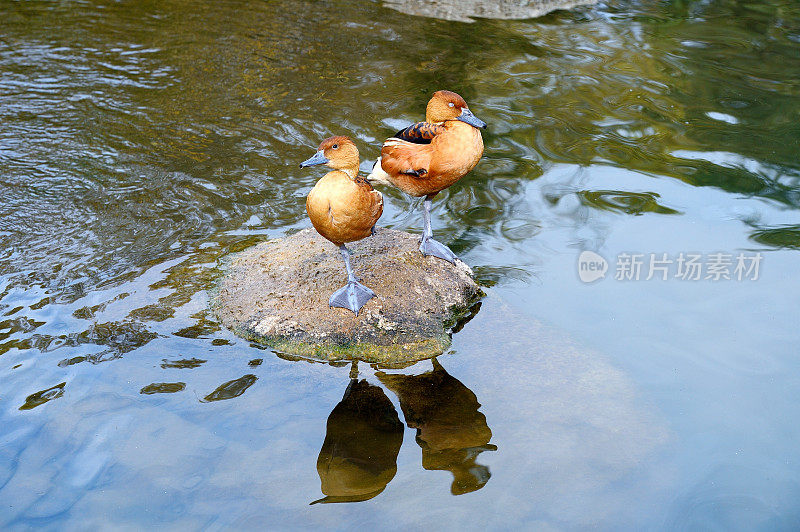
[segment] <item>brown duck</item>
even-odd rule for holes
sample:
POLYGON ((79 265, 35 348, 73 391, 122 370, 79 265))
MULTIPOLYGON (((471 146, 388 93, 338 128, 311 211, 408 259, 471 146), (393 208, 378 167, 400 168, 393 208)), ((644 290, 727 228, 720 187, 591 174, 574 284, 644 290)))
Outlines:
POLYGON ((441 90, 434 93, 426 107, 426 121, 413 124, 385 141, 382 147, 381 155, 367 179, 371 182, 390 184, 410 195, 424 198, 424 228, 420 248, 423 255, 432 255, 454 263, 456 257, 448 247, 433 239, 430 218, 430 212, 433 197, 456 182, 474 168, 482 156, 484 147, 479 129, 486 129, 486 124, 472 114, 463 98, 454 92, 441 90))
POLYGON ((344 260, 348 278, 348 284, 334 293, 329 300, 329 306, 349 309, 357 315, 365 303, 376 295, 372 290, 357 281, 350 264, 350 253, 344 243, 356 241, 371 235, 383 209, 383 197, 363 178, 358 176, 359 164, 359 153, 354 143, 347 136, 334 136, 323 141, 314 155, 299 165, 303 167, 323 164, 333 169, 318 181, 307 197, 306 207, 309 218, 319 234, 339 247, 344 260))

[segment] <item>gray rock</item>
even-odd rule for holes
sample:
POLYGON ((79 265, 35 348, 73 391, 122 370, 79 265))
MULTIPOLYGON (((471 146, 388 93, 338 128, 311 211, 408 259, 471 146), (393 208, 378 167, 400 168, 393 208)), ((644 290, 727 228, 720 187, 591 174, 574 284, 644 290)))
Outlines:
POLYGON ((348 245, 352 253, 352 265, 357 276, 376 293, 356 317, 350 310, 328 307, 328 299, 333 292, 346 284, 346 272, 338 249, 312 229, 305 229, 288 237, 265 242, 235 255, 224 265, 225 275, 212 299, 212 308, 223 323, 244 338, 272 348, 284 355, 330 360, 362 360, 396 367, 440 354, 450 345, 450 330, 468 316, 482 295, 469 267, 459 261, 456 266, 440 259, 422 256, 418 249, 420 236, 379 227, 375 235, 348 245))
POLYGON ((474 22, 473 18, 502 19, 525 19, 539 17, 556 10, 567 10, 577 7, 595 4, 598 0, 384 0, 385 6, 407 14, 463 22, 474 22))

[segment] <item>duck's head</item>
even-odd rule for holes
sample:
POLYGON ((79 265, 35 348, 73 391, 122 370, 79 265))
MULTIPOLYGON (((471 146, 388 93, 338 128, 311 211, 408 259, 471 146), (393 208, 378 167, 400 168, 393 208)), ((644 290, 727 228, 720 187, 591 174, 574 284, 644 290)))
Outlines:
POLYGON ((323 164, 333 169, 344 170, 358 169, 359 163, 359 153, 356 146, 348 136, 335 136, 326 139, 321 143, 316 153, 310 158, 300 164, 300 168, 323 164))
POLYGON ((431 122, 438 123, 450 120, 459 120, 477 128, 486 129, 486 123, 474 116, 461 96, 454 92, 446 90, 440 90, 435 92, 427 105, 426 112, 426 121, 431 122))

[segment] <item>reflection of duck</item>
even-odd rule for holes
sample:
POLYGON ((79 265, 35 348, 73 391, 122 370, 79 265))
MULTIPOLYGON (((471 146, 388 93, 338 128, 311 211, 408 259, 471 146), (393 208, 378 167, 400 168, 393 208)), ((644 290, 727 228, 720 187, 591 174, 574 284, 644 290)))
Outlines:
POLYGON ((492 435, 484 415, 477 410, 481 407, 474 393, 458 380, 448 374, 434 358, 433 371, 418 375, 391 375, 380 372, 376 375, 383 384, 397 395, 408 427, 417 429, 417 442, 422 449, 422 466, 428 470, 449 470, 455 476, 450 491, 455 495, 476 491, 484 486, 490 477, 489 468, 475 462, 480 453, 487 450, 497 450, 496 446, 489 443, 492 435))
POLYGON ((335 136, 323 141, 315 155, 302 163, 301 167, 324 164, 334 169, 319 180, 307 197, 306 208, 312 224, 321 235, 339 247, 346 266, 348 281, 347 285, 333 294, 329 302, 330 306, 350 309, 357 314, 362 306, 375 295, 372 290, 359 283, 352 270, 349 259, 350 254, 344 243, 360 240, 370 235, 383 210, 383 201, 381 193, 377 191, 363 178, 358 176, 359 154, 355 144, 346 136, 335 136))
POLYGON ((394 407, 381 388, 370 384, 365 380, 352 379, 343 397, 328 417, 326 436, 316 464, 321 481, 321 489, 326 497, 312 503, 356 502, 370 499, 381 493, 394 476, 397 469, 397 458, 403 439, 403 426, 394 407))
POLYGON ((449 248, 433 239, 430 221, 430 210, 433 197, 456 182, 473 169, 482 156, 484 147, 479 128, 485 128, 486 124, 472 114, 463 98, 454 92, 441 90, 434 93, 426 107, 426 121, 414 124, 400 131, 383 143, 381 154, 367 180, 393 185, 406 193, 416 197, 424 196, 424 227, 420 249, 423 255, 431 255, 453 262, 456 257, 449 248))

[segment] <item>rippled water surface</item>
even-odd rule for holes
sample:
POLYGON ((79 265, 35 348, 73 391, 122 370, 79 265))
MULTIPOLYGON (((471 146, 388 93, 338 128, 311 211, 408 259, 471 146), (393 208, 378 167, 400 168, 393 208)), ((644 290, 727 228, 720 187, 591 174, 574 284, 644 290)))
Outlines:
MULTIPOLYGON (((800 360, 797 355, 800 290, 800 5, 794 0, 644 0, 603 3, 529 20, 453 21, 407 14, 399 2, 324 2, 1 2, 0 17, 0 526, 6 529, 126 527, 335 527, 762 529, 800 529, 800 360), (427 97, 438 88, 457 90, 488 125, 482 163, 435 201, 434 231, 476 271, 488 294, 478 315, 455 335, 449 353, 401 370, 292 361, 255 347, 221 328, 206 306, 222 256, 307 226, 304 198, 322 172, 297 167, 327 135, 348 134, 357 141, 366 170, 386 135, 422 116, 427 97), (761 256, 757 279, 675 278, 679 254, 730 255, 761 256), (578 255, 588 249, 609 261, 605 278, 588 284, 578 279, 578 255), (623 256, 643 258, 640 280, 616 280, 623 256), (670 260, 668 280, 648 273, 652 255, 670 260)), ((420 231, 419 205, 398 192, 386 190, 385 226, 420 231)))

